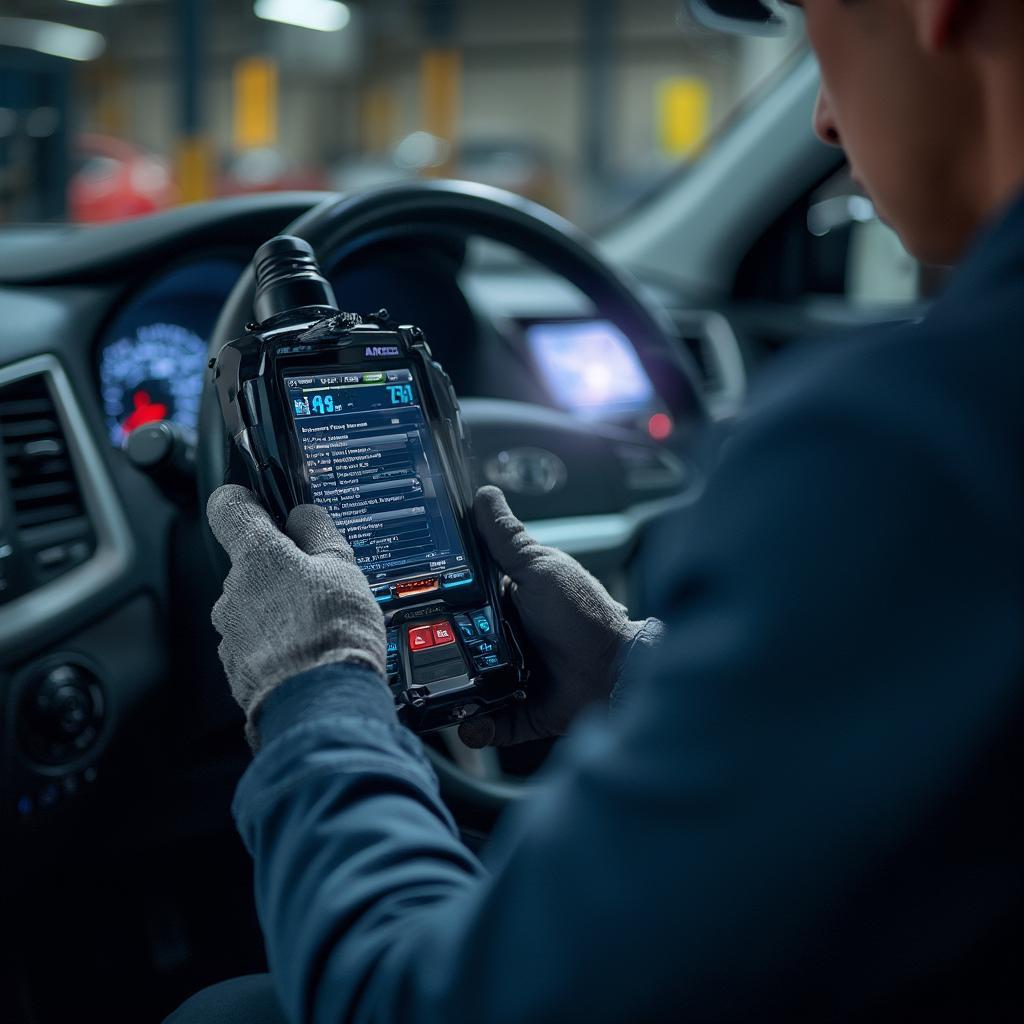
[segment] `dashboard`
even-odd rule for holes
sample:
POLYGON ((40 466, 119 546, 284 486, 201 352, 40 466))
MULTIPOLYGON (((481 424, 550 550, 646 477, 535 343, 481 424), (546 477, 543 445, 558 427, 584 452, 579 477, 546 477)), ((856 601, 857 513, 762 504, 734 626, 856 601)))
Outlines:
MULTIPOLYGON (((0 832, 10 820, 67 824, 96 771, 119 757, 133 765, 148 755, 153 732, 142 718, 156 713, 172 679, 185 717, 173 734, 186 747, 217 752, 238 740, 237 711, 225 689, 208 614, 221 586, 198 502, 194 463, 172 478, 142 464, 124 444, 134 431, 159 419, 175 422, 183 444, 199 425, 209 342, 223 307, 256 248, 320 200, 316 195, 283 195, 223 201, 97 229, 42 229, 0 236, 0 349, 0 427, 5 449, 0 471, 0 699, 8 751, 35 743, 36 758, 0 761, 4 785, 17 799, 0 806, 0 832), (52 714, 52 688, 85 709, 87 730, 69 746, 52 714)), ((371 313, 386 307, 394 319, 423 326, 434 353, 451 376, 472 441, 477 481, 498 483, 537 538, 575 555, 623 600, 630 600, 630 563, 649 521, 692 497, 700 477, 665 444, 673 425, 631 338, 598 312, 599 302, 538 265, 482 260, 448 242, 403 240, 346 256, 344 265, 326 268, 341 307, 371 313)), ((728 398, 742 383, 736 341, 723 317, 685 309, 672 313, 679 335, 703 372, 706 396, 728 398)), ((114 775, 110 796, 133 781, 132 771, 114 775)))
MULTIPOLYGON (((581 315, 517 320, 503 339, 527 379, 511 392, 507 388, 488 386, 487 374, 479 381, 468 380, 465 355, 451 339, 464 332, 462 324, 449 324, 452 309, 462 314, 457 301, 433 299, 386 262, 374 272, 365 267, 330 276, 341 303, 367 312, 367 297, 391 298, 390 306, 403 322, 434 323, 428 337, 446 367, 454 367, 460 392, 490 396, 537 401, 589 421, 644 426, 655 440, 666 440, 672 426, 629 338, 610 321, 581 315)), ((134 430, 148 423, 167 419, 193 433, 197 430, 208 345, 218 314, 246 264, 243 256, 202 256, 158 274, 135 291, 101 332, 97 347, 98 384, 110 443, 120 449, 134 430)))

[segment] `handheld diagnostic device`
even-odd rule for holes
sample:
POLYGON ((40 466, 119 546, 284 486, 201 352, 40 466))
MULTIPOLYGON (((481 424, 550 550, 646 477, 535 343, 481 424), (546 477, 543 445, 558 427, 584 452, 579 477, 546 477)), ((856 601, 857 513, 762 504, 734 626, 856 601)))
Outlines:
POLYGON ((421 329, 393 324, 384 311, 366 318, 338 311, 331 287, 321 274, 311 247, 301 239, 281 235, 259 248, 254 261, 257 283, 254 322, 211 361, 212 378, 227 429, 255 490, 280 526, 294 506, 312 501, 326 509, 346 537, 384 613, 387 630, 387 678, 403 720, 419 733, 442 728, 525 697, 526 668, 514 625, 503 611, 499 589, 500 573, 472 529, 468 443, 450 379, 433 357, 421 329))

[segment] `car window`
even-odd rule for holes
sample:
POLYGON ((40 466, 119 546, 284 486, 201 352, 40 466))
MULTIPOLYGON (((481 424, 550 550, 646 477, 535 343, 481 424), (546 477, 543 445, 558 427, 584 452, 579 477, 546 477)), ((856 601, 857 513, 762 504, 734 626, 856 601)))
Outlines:
POLYGON ((384 182, 444 176, 483 182, 524 195, 591 227, 607 222, 678 168, 698 159, 712 134, 802 42, 798 27, 781 39, 740 39, 715 35, 684 19, 677 0, 522 0, 512 5, 494 0, 287 0, 6 0, 0 23, 0 224, 31 221, 98 222, 145 214, 188 201, 270 190, 364 188, 384 182))
POLYGON ((852 179, 848 168, 844 168, 810 196, 806 218, 806 228, 811 237, 809 260, 818 261, 827 248, 837 248, 842 261, 832 287, 852 304, 858 306, 907 305, 920 299, 924 282, 921 265, 906 250, 895 232, 879 218, 872 202, 852 179))
POLYGON ((880 218, 871 200, 853 180, 845 162, 824 181, 809 189, 771 223, 743 259, 734 282, 736 299, 797 305, 806 308, 810 304, 834 308, 837 301, 853 313, 883 317, 917 315, 927 301, 939 294, 947 282, 950 268, 923 264, 908 253, 894 230, 880 218))

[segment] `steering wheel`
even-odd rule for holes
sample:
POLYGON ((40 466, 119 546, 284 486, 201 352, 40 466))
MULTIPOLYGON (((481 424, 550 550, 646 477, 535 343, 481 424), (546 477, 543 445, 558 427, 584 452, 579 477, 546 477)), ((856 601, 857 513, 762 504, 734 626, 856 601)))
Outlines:
MULTIPOLYGON (((638 285, 603 259, 593 242, 566 220, 519 196, 490 187, 462 182, 433 181, 387 186, 356 195, 332 197, 295 220, 284 232, 309 241, 323 266, 335 266, 343 273, 346 259, 379 242, 444 235, 479 236, 509 246, 573 284, 592 301, 600 316, 617 326, 635 346, 641 362, 675 422, 674 444, 684 447, 706 416, 695 367, 675 337, 667 314, 640 298, 638 285)), ((446 799, 488 818, 526 791, 523 785, 478 779, 428 747, 446 799)), ((197 456, 197 472, 201 509, 214 489, 229 477, 232 454, 213 389, 206 374, 201 406, 197 456)), ((242 334, 251 317, 256 284, 251 263, 238 281, 221 312, 210 341, 209 356, 214 357, 225 343, 242 334)), ((552 411, 521 403, 526 420, 540 413, 546 429, 552 429, 552 411)), ((210 536, 209 548, 220 570, 227 573, 226 557, 210 536)), ((566 427, 579 432, 578 422, 566 427)))

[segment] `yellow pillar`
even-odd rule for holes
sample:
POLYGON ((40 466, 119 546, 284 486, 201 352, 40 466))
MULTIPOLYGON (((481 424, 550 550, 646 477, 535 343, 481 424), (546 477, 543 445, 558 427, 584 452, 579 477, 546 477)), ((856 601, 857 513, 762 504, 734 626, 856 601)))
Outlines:
POLYGON ((185 203, 209 199, 213 194, 213 164, 212 147, 208 139, 202 136, 183 137, 178 144, 176 165, 180 202, 185 203))
POLYGON ((277 143, 278 123, 278 75, 276 63, 265 57, 250 57, 239 61, 235 64, 233 76, 234 144, 237 150, 273 146, 277 143))
MULTIPOLYGON (((446 141, 453 148, 457 140, 460 113, 461 51, 451 48, 425 50, 421 63, 421 86, 423 126, 426 131, 446 141)), ((432 176, 441 176, 448 170, 445 166, 427 171, 432 176)))
POLYGON ((708 84, 704 79, 691 76, 674 76, 661 81, 658 88, 658 122, 661 147, 667 155, 675 157, 691 156, 697 152, 706 139, 710 126, 711 93, 708 84))

